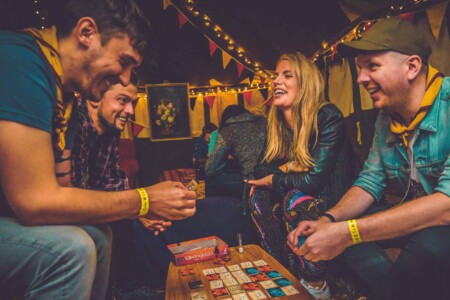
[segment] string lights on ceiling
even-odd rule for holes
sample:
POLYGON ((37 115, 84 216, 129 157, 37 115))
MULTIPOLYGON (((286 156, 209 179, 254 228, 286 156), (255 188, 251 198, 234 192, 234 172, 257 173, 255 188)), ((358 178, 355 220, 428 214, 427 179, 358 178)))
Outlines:
POLYGON ((367 17, 368 20, 362 20, 362 16, 353 22, 344 30, 345 34, 341 34, 338 38, 335 38, 327 42, 322 42, 322 48, 320 49, 313 55, 312 60, 315 62, 321 57, 332 55, 335 53, 337 44, 343 42, 360 39, 366 31, 375 22, 381 19, 419 11, 438 3, 443 2, 443 0, 405 0, 401 3, 396 5, 391 5, 388 9, 387 13, 380 15, 367 17))
POLYGON ((220 86, 212 87, 214 86, 198 87, 189 87, 190 93, 190 97, 206 96, 215 95, 226 93, 246 93, 244 92, 266 89, 270 86, 270 83, 265 83, 263 84, 254 84, 250 85, 244 84, 225 86, 220 86))
POLYGON ((39 23, 38 22, 40 28, 43 29, 47 28, 47 23, 46 12, 41 9, 40 1, 38 0, 32 0, 34 5, 34 12, 37 19, 39 23))
POLYGON ((270 79, 271 75, 270 71, 266 70, 259 62, 248 55, 243 47, 236 43, 236 41, 228 34, 206 14, 200 11, 193 1, 195 0, 172 0, 171 3, 174 7, 187 17, 192 24, 210 40, 216 44, 220 48, 234 58, 238 62, 242 64, 245 68, 265 79, 270 79))

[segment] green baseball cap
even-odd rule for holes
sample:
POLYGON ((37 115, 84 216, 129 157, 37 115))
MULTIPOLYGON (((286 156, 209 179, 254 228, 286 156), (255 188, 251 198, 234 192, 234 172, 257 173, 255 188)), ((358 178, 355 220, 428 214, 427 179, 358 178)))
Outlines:
POLYGON ((423 61, 427 61, 432 51, 427 41, 417 27, 410 22, 399 17, 391 17, 379 21, 372 26, 360 40, 359 40, 337 44, 337 48, 338 52, 345 56, 356 56, 357 52, 376 51, 383 51, 390 50, 399 52, 408 55, 419 55, 423 61))

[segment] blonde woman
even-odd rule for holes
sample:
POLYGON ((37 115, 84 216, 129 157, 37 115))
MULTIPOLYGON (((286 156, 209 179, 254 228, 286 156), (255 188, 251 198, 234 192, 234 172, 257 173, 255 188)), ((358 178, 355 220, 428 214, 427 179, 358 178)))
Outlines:
MULTIPOLYGON (((316 219, 322 215, 326 208, 339 198, 352 181, 344 174, 335 174, 340 171, 336 168, 338 161, 343 161, 344 132, 343 125, 343 116, 337 107, 329 103, 322 101, 323 79, 317 67, 300 53, 282 55, 277 64, 273 89, 273 102, 268 118, 267 146, 261 165, 257 168, 255 173, 257 180, 249 180, 251 191, 249 201, 251 216, 257 228, 262 246, 282 263, 288 267, 289 263, 286 242, 287 233, 296 228, 301 220, 316 219), (345 181, 337 184, 336 179, 345 181)), ((324 266, 323 262, 313 263, 300 257, 294 260, 301 277, 301 282, 316 299, 330 299, 330 292, 323 276, 324 266)))

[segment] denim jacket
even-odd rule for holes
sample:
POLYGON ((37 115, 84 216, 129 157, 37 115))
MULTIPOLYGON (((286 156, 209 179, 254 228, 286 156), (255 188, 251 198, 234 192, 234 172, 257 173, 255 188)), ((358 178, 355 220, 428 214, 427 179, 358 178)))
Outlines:
MULTIPOLYGON (((417 169, 419 180, 427 194, 440 192, 450 197, 450 77, 445 77, 440 90, 432 106, 425 117, 419 125, 416 134, 416 139, 413 146, 414 159, 417 169)), ((361 187, 369 193, 378 201, 382 196, 385 189, 396 190, 399 196, 406 192, 410 178, 410 161, 406 150, 402 145, 400 138, 392 134, 390 130, 389 115, 381 110, 375 125, 375 134, 369 156, 360 175, 353 185, 361 187)))

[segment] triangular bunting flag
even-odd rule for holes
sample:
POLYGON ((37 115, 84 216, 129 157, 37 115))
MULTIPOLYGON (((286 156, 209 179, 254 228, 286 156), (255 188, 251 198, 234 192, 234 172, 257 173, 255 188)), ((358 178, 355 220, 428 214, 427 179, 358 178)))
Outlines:
POLYGON ((218 47, 215 43, 210 40, 209 40, 210 56, 213 56, 214 52, 216 51, 218 47))
POLYGON ((209 81, 209 84, 212 86, 222 86, 222 83, 213 78, 212 77, 209 81))
POLYGON ((197 97, 196 99, 196 97, 192 97, 191 99, 190 97, 190 106, 191 110, 194 110, 196 102, 197 97))
POLYGON ((163 0, 163 8, 164 10, 167 9, 167 8, 170 4, 170 0, 163 0))
POLYGON ((179 30, 180 29, 185 25, 188 20, 181 12, 178 12, 179 30))
POLYGON ((262 89, 260 91, 263 97, 263 99, 267 99, 268 93, 268 89, 266 88, 262 89))
POLYGON ((249 104, 251 104, 252 91, 246 91, 242 93, 245 101, 249 104))
POLYGON ((138 135, 145 127, 139 124, 135 123, 133 123, 133 136, 135 137, 139 136, 138 135))
POLYGON ((430 8, 426 9, 427 16, 429 21, 430 27, 434 37, 437 41, 439 38, 439 34, 443 20, 447 5, 447 1, 444 2, 438 5, 433 6, 430 8))
POLYGON ((244 64, 243 66, 240 62, 236 61, 238 73, 238 77, 241 77, 241 75, 244 69, 244 64))
POLYGON ((246 84, 250 85, 251 83, 251 82, 248 77, 246 78, 241 81, 240 80, 240 84, 246 84))
POLYGON ((249 78, 250 84, 253 83, 254 78, 255 74, 256 73, 250 72, 249 71, 250 74, 248 78, 249 78))
POLYGON ((208 103, 210 109, 214 108, 213 107, 216 96, 204 96, 204 100, 208 103))
POLYGON ((227 53, 224 51, 222 51, 223 65, 223 69, 225 69, 229 63, 232 57, 227 53))

